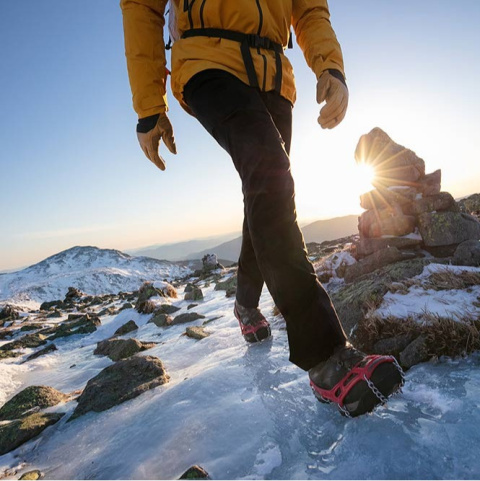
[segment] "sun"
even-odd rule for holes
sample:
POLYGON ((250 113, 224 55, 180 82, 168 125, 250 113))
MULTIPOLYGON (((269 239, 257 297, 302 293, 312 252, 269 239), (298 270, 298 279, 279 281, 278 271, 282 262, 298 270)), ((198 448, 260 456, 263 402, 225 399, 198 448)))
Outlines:
POLYGON ((358 163, 355 167, 356 172, 355 173, 356 178, 355 185, 355 189, 359 195, 365 193, 373 188, 372 184, 375 177, 375 173, 374 168, 366 163, 358 163))

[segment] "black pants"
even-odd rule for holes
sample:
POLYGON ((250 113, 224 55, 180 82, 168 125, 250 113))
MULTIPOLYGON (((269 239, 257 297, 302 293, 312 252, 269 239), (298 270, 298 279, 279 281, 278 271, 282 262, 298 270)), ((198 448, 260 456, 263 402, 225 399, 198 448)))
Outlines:
POLYGON ((294 196, 294 182, 291 175, 289 155, 291 136, 292 104, 275 92, 262 92, 245 84, 234 76, 221 70, 206 70, 194 76, 185 86, 184 99, 191 110, 206 129, 230 155, 241 178, 244 198, 243 238, 238 271, 237 301, 244 307, 257 307, 264 282, 286 322, 290 351, 290 361, 305 370, 328 358, 336 346, 345 344, 346 338, 330 299, 320 283, 308 258, 302 234, 297 223, 294 196))

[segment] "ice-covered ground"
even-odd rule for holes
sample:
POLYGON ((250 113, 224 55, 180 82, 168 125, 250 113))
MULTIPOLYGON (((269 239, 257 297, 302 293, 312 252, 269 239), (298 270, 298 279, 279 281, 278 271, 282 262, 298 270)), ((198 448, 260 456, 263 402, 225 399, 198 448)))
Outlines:
MULTIPOLYGON (((96 343, 109 336, 126 321, 133 319, 141 328, 130 335, 144 341, 160 341, 158 346, 141 354, 159 356, 172 378, 169 383, 103 413, 89 413, 68 424, 66 416, 36 439, 0 458, 0 471, 26 463, 25 469, 42 469, 48 479, 175 479, 194 463, 203 466, 214 479, 476 479, 480 476, 478 453, 480 442, 480 354, 474 354, 465 359, 443 360, 414 367, 407 374, 404 392, 370 415, 352 419, 343 418, 334 407, 318 403, 311 394, 306 373, 289 363, 286 330, 281 318, 271 318, 273 304, 267 292, 262 295, 261 308, 272 320, 273 339, 258 345, 246 346, 232 313, 233 301, 212 287, 204 288, 205 299, 194 310, 211 318, 223 316, 204 326, 212 335, 200 342, 183 336, 185 324, 163 329, 147 323, 149 317, 127 309, 118 315, 102 319, 102 326, 93 334, 55 341, 59 350, 27 364, 0 363, 1 403, 27 385, 50 385, 66 393, 83 388, 86 382, 112 361, 92 355, 96 343)), ((52 409, 73 411, 75 401, 52 409)), ((188 302, 180 300, 177 305, 186 309, 188 302)))

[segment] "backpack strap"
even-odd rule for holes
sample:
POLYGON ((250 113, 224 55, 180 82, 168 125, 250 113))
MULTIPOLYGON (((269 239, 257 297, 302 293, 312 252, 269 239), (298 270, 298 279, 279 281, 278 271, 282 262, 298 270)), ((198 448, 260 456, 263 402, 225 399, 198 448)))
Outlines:
POLYGON ((260 88, 255 70, 250 48, 262 48, 275 52, 276 73, 275 76, 275 90, 280 94, 282 82, 282 63, 281 56, 283 53, 283 48, 281 44, 274 42, 268 38, 253 34, 247 34, 235 31, 215 28, 201 28, 197 29, 191 29, 184 32, 181 38, 203 37, 220 38, 235 41, 240 43, 240 48, 247 74, 250 86, 260 88))

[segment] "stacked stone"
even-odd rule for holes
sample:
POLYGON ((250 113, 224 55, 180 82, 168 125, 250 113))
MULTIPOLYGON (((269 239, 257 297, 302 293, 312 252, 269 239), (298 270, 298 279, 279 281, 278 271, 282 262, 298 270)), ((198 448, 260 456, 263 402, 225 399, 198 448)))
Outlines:
POLYGON ((374 167, 375 173, 374 190, 362 195, 360 200, 362 208, 367 209, 359 218, 359 230, 360 238, 356 245, 357 258, 362 261, 357 265, 353 265, 346 277, 354 278, 363 273, 362 269, 370 271, 382 265, 422 255, 420 249, 426 250, 437 256, 443 257, 453 255, 459 244, 470 239, 480 239, 480 224, 474 217, 460 212, 458 205, 450 193, 441 191, 441 170, 425 175, 425 162, 412 151, 396 143, 381 129, 375 128, 368 134, 361 137, 355 152, 356 162, 363 162, 374 167))

